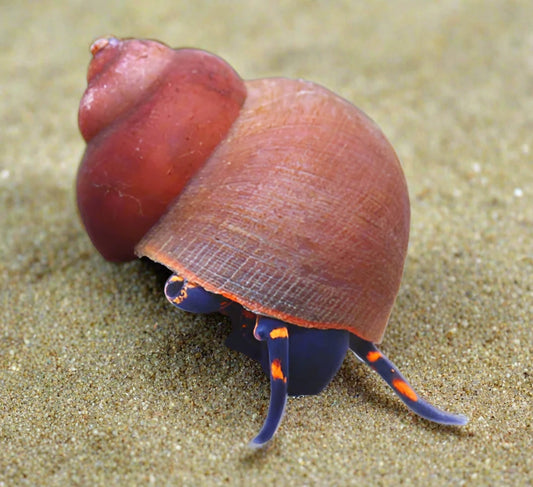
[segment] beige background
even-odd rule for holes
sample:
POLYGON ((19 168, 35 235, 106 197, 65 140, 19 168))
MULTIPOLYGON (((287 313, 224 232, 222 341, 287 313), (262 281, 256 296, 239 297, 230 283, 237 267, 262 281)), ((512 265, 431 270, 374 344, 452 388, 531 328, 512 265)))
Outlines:
POLYGON ((134 2, 43 1, 0 2, 0 287, 0 485, 240 485, 524 485, 532 482, 533 458, 532 398, 533 188, 533 3, 508 0, 423 1, 190 1, 134 2), (84 88, 90 41, 105 34, 158 38, 173 46, 198 46, 220 54, 245 78, 278 75, 307 78, 323 84, 357 104, 381 125, 403 162, 412 200, 412 233, 405 277, 382 348, 433 403, 471 417, 471 423, 461 430, 432 425, 411 415, 368 368, 348 357, 334 382, 320 396, 290 399, 284 421, 270 450, 253 454, 244 445, 259 430, 268 405, 268 383, 256 364, 222 346, 228 325, 218 326, 220 317, 191 316, 172 309, 162 295, 163 273, 140 261, 118 266, 104 262, 91 246, 77 219, 72 184, 84 146, 76 128, 77 105, 84 88))

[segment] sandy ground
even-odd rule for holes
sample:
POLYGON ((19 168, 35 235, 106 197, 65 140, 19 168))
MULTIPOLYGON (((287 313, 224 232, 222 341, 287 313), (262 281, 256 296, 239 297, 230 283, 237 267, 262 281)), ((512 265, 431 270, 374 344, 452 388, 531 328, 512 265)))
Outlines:
POLYGON ((481 1, 321 2, 201 1, 123 2, 42 1, 2 2, 0 9, 0 236, 0 485, 410 485, 530 485, 533 481, 532 375, 533 213, 533 64, 532 3, 525 1, 481 1), (412 416, 371 371, 349 356, 332 384, 320 396, 290 399, 282 426, 269 450, 251 453, 245 445, 260 427, 268 405, 269 386, 259 367, 222 346, 229 328, 217 316, 193 316, 173 310, 161 294, 165 273, 141 261, 123 265, 107 264, 93 249, 80 224, 74 203, 73 181, 84 146, 76 127, 77 103, 83 91, 91 41, 106 34, 158 38, 171 45, 201 47, 222 55, 246 78, 278 75, 307 78, 325 85, 357 104, 378 122, 395 147, 404 166, 412 201, 412 234, 404 280, 382 348, 426 397, 439 406, 468 415, 472 421, 464 428, 441 427, 412 416))

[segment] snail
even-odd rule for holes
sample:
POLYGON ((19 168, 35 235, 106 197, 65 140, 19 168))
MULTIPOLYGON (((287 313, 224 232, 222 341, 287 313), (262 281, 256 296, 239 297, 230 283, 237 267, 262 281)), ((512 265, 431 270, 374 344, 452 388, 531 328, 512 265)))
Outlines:
POLYGON ((270 405, 262 428, 249 445, 261 448, 272 439, 282 419, 288 395, 318 394, 336 374, 348 350, 377 372, 414 414, 440 424, 464 425, 468 418, 440 410, 421 398, 389 359, 375 346, 381 342, 400 284, 407 251, 410 216, 408 191, 401 165, 391 145, 374 122, 352 104, 322 86, 307 81, 282 78, 243 80, 227 63, 215 55, 198 49, 174 49, 153 40, 100 38, 92 44, 87 86, 79 108, 79 128, 87 144, 77 175, 77 201, 81 219, 96 249, 109 261, 124 261, 144 256, 167 267, 173 273, 165 285, 165 295, 177 308, 194 313, 219 312, 231 318, 232 330, 225 344, 259 362, 271 381, 270 405))

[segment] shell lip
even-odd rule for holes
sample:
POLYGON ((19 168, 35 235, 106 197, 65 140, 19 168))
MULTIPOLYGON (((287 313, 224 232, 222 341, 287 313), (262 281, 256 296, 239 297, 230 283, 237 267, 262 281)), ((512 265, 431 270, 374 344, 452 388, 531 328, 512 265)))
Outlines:
POLYGON ((343 323, 316 321, 303 319, 285 312, 266 307, 257 302, 244 298, 240 295, 223 290, 211 284, 206 280, 201 278, 176 261, 170 259, 161 253, 145 245, 142 239, 136 246, 134 252, 138 258, 146 257, 155 262, 164 266, 181 277, 202 287, 206 290, 215 294, 221 295, 226 298, 241 305, 247 310, 257 315, 272 317, 290 324, 306 328, 347 330, 360 338, 371 342, 377 344, 381 343, 386 327, 384 327, 379 339, 375 340, 370 340, 359 332, 352 326, 343 323))

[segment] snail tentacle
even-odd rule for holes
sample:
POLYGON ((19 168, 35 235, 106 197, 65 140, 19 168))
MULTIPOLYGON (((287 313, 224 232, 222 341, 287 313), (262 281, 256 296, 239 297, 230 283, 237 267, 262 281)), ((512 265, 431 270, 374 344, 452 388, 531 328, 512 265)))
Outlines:
POLYGON ((412 411, 423 418, 436 423, 448 425, 463 425, 469 421, 465 416, 449 413, 438 408, 425 401, 418 395, 392 362, 372 343, 362 339, 354 335, 350 335, 350 348, 359 360, 365 363, 375 370, 407 406, 412 411))
POLYGON ((248 445, 252 448, 261 448, 271 440, 278 428, 282 418, 286 404, 288 387, 289 353, 289 339, 288 330, 284 322, 263 316, 259 316, 254 330, 254 335, 258 341, 266 341, 268 347, 271 390, 269 407, 266 419, 259 433, 248 445))

